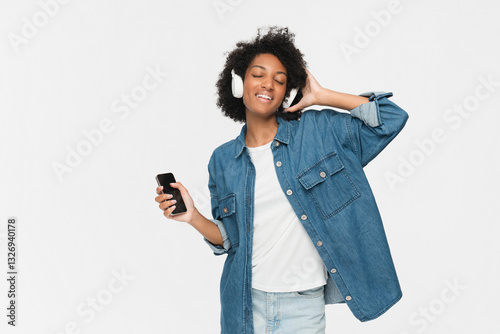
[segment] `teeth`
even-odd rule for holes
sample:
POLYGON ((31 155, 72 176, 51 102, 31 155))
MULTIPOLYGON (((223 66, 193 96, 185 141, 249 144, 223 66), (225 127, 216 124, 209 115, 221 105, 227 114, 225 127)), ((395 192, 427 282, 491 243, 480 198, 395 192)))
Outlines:
POLYGON ((271 100, 273 99, 269 96, 261 94, 258 94, 257 97, 265 98, 266 99, 271 100))

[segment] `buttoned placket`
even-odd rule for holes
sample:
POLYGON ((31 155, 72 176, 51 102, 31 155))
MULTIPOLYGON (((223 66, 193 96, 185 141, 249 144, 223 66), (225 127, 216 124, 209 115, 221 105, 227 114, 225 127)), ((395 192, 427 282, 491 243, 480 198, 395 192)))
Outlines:
MULTIPOLYGON (((286 179, 286 173, 280 168, 284 166, 282 161, 283 157, 283 150, 278 149, 280 146, 279 141, 275 140, 274 146, 274 150, 273 154, 276 160, 277 159, 276 165, 278 168, 276 171, 279 181, 283 189, 283 180, 286 184, 285 188, 287 189, 285 193, 289 197, 294 196, 294 190, 289 186, 289 182, 286 179), (281 178, 280 179, 280 175, 285 177, 281 178)), ((307 221, 307 215, 303 212, 300 216, 302 221, 307 221)), ((317 246, 320 247, 324 244, 318 237, 318 241, 316 243, 317 246)), ((297 200, 292 200, 295 202, 300 202, 297 200)), ((296 211, 294 207, 292 204, 292 208, 296 211)))
POLYGON ((254 224, 254 206, 251 204, 254 203, 256 174, 255 169, 247 150, 244 155, 247 160, 247 174, 244 197, 246 202, 244 206, 245 207, 246 243, 246 251, 247 265, 245 269, 245 277, 244 277, 246 293, 244 295, 243 305, 244 311, 244 317, 243 322, 253 322, 251 309, 252 301, 252 289, 251 285, 252 269, 253 234, 254 224), (250 300, 245 300, 247 295, 250 300))
MULTIPOLYGON (((307 215, 303 209, 301 203, 296 197, 284 170, 285 157, 284 156, 285 145, 280 145, 279 141, 275 140, 272 150, 276 168, 277 177, 282 189, 287 189, 285 192, 295 212, 297 213, 297 207, 301 208, 300 218, 305 229, 310 237, 313 236, 314 243, 319 254, 325 264, 330 268, 329 271, 333 274, 339 274, 333 263, 333 261, 323 246, 324 246, 323 242, 320 238, 315 229, 309 221, 307 215), (296 202, 296 206, 292 204, 296 202)), ((344 300, 347 302, 352 300, 352 296, 347 294, 347 288, 344 284, 341 289, 336 281, 335 283, 341 292, 345 296, 344 300)), ((323 171, 320 171, 320 177, 324 178, 327 174, 323 171)))

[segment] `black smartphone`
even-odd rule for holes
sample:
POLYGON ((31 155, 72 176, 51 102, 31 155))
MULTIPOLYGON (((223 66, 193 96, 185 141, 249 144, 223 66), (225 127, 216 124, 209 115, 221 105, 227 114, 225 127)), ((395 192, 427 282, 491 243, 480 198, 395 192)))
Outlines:
POLYGON ((180 214, 187 211, 184 201, 179 190, 170 186, 170 183, 175 183, 176 181, 174 175, 171 173, 167 173, 163 174, 159 174, 156 176, 156 180, 159 186, 163 186, 162 192, 165 194, 170 194, 174 196, 169 200, 176 199, 175 207, 176 206, 175 210, 170 214, 173 215, 180 214))

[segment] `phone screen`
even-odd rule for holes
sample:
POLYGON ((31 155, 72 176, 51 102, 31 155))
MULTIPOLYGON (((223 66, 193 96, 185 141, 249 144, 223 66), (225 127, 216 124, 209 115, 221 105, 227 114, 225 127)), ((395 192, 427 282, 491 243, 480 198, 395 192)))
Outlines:
POLYGON ((176 206, 175 210, 170 214, 174 215, 179 214, 187 211, 186 207, 179 190, 170 186, 170 183, 175 183, 176 181, 174 175, 171 173, 167 173, 163 174, 159 174, 155 177, 159 186, 163 186, 163 194, 172 194, 174 199, 177 201, 175 205, 176 206))

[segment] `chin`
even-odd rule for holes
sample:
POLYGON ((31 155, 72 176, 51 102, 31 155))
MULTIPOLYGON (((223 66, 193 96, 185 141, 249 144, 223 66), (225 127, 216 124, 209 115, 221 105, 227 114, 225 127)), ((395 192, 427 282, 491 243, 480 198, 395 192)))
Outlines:
POLYGON ((253 109, 247 108, 247 116, 250 112, 250 114, 257 115, 263 117, 269 117, 275 115, 277 110, 272 110, 266 109, 268 110, 257 109, 253 109))

